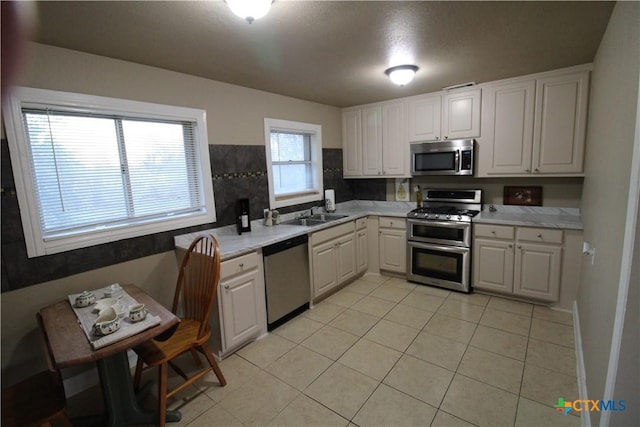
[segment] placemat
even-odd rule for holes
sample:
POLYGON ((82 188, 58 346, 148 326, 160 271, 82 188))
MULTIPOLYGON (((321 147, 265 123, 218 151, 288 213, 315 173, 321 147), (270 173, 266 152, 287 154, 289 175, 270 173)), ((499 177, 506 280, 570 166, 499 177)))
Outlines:
MULTIPOLYGON (((123 289, 122 295, 118 297, 119 302, 125 306, 125 315, 121 320, 120 329, 114 333, 104 336, 99 336, 93 333, 93 325, 98 316, 98 312, 94 311, 94 304, 87 307, 75 307, 75 299, 80 293, 68 295, 69 302, 74 311, 83 330, 93 349, 98 349, 128 337, 132 336, 156 325, 160 324, 161 320, 159 316, 154 316, 149 312, 144 320, 134 323, 129 320, 128 315, 128 306, 139 303, 133 298, 123 289)), ((105 293, 110 289, 111 285, 91 291, 96 297, 97 301, 105 297, 105 293)))

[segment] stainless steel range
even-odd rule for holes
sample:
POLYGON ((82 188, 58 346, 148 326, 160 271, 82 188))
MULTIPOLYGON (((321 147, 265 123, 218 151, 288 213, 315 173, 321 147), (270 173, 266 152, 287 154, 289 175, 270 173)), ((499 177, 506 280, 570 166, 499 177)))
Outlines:
POLYGON ((423 189, 423 206, 412 211, 407 215, 407 276, 408 280, 424 284, 436 286, 467 293, 471 291, 471 228, 472 218, 480 212, 482 195, 481 190, 423 189))

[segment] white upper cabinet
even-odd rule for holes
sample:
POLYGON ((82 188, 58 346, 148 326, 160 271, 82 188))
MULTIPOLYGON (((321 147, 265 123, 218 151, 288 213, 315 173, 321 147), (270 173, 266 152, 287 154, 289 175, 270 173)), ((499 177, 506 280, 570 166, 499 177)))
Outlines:
POLYGON ((536 99, 533 161, 532 166, 534 172, 548 174, 583 173, 584 146, 587 114, 587 101, 589 76, 588 72, 582 72, 552 77, 538 79, 536 83, 536 99))
POLYGON ((447 93, 443 96, 442 125, 442 139, 447 140, 480 137, 480 127, 481 89, 466 90, 447 93))
POLYGON ((440 95, 431 95, 430 94, 409 98, 408 103, 408 136, 409 142, 432 141, 437 141, 441 139, 441 120, 442 98, 440 95))
POLYGON ((380 106, 376 106, 362 109, 362 151, 363 155, 362 176, 375 176, 379 175, 382 169, 382 126, 382 112, 380 106))
POLYGON ((481 143, 480 156, 486 155, 486 161, 480 162, 487 167, 487 174, 529 174, 531 170, 531 159, 532 155, 535 88, 535 79, 526 81, 492 85, 486 89, 483 98, 483 105, 482 124, 483 132, 482 141, 487 141, 489 148, 481 143))
POLYGON ((406 135, 405 102, 401 100, 366 105, 343 110, 343 173, 345 178, 354 177, 362 178, 381 177, 408 177, 409 151, 406 135))
POLYGON ((568 72, 560 71, 546 73, 539 78, 515 79, 488 84, 483 90, 482 113, 482 136, 479 140, 477 176, 582 176, 586 126, 589 71, 568 72))
POLYGON ((408 122, 408 142, 434 141, 478 137, 480 132, 481 89, 471 89, 462 91, 446 92, 440 92, 436 94, 428 94, 407 98, 408 122))
POLYGON ((404 115, 405 105, 403 102, 383 103, 382 110, 383 123, 382 128, 383 132, 382 155, 382 171, 384 176, 393 176, 397 177, 406 176, 408 171, 409 155, 409 146, 406 141, 405 113, 404 115))
POLYGON ((362 145, 361 141, 362 136, 361 132, 362 114, 361 110, 350 110, 342 112, 342 127, 343 149, 343 175, 346 177, 362 176, 362 145))

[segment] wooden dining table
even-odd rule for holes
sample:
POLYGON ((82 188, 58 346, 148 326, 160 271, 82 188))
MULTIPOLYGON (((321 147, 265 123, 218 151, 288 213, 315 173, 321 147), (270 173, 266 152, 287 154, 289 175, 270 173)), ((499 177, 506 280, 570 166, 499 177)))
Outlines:
MULTIPOLYGON (((173 334, 180 320, 172 312, 156 301, 137 286, 129 284, 122 287, 135 300, 146 305, 150 314, 160 317, 160 324, 101 348, 94 350, 86 336, 68 298, 43 308, 39 312, 44 335, 53 357, 53 364, 56 369, 62 369, 93 362, 97 364, 98 372, 107 415, 107 426, 122 426, 140 424, 157 424, 156 413, 146 411, 139 406, 134 389, 127 354, 127 350, 150 339, 165 340, 173 334)), ((167 422, 179 421, 181 416, 178 411, 167 411, 167 422)))

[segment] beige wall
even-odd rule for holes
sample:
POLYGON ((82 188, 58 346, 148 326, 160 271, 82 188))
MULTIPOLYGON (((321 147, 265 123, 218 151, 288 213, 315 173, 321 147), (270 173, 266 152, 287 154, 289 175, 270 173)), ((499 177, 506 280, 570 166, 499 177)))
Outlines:
POLYGON ((102 268, 10 292, 0 294, 1 310, 1 327, 2 373, 3 382, 13 382, 33 373, 35 366, 45 367, 43 355, 36 329, 37 327, 35 315, 40 308, 61 300, 70 294, 98 288, 114 283, 133 283, 143 288, 146 292, 166 306, 170 306, 177 277, 178 264, 172 251, 102 268))
MULTIPOLYGON (((578 308, 589 400, 603 398, 619 284, 624 234, 633 230, 625 230, 625 222, 638 98, 638 88, 640 40, 640 2, 618 2, 614 10, 594 62, 587 143, 586 170, 583 192, 582 213, 584 225, 584 238, 595 246, 595 263, 583 262, 582 267, 582 281, 578 299, 578 308)), ((594 411, 591 415, 593 426, 599 423, 600 414, 594 411)), ((637 404, 637 396, 628 396, 633 402, 637 404)))
POLYGON ((339 108, 233 85, 161 69, 36 43, 29 43, 23 69, 15 84, 35 87, 188 107, 205 109, 207 113, 209 144, 259 145, 264 143, 264 117, 316 123, 322 125, 324 148, 341 148, 341 114, 339 108))
MULTIPOLYGON (((23 70, 16 81, 17 85, 130 99, 203 109, 207 112, 209 144, 259 145, 264 143, 264 117, 279 118, 321 124, 323 131, 323 147, 328 148, 341 148, 341 113, 337 108, 141 65, 34 43, 28 45, 29 49, 23 70)), ((64 298, 69 294, 118 282, 139 284, 152 295, 169 305, 177 275, 177 265, 172 251, 28 287, 0 295, 2 327, 1 341, 3 381, 17 379, 28 373, 35 363, 43 364, 41 351, 33 351, 37 344, 35 314, 39 308, 64 298)))

